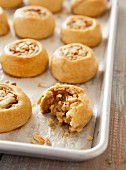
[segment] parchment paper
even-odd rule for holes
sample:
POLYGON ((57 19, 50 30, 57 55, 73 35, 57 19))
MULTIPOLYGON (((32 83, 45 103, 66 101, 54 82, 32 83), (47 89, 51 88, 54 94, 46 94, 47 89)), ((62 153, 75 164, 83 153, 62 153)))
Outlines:
MULTIPOLYGON (((50 140, 52 145, 49 147, 60 147, 72 149, 89 149, 92 145, 92 141, 87 140, 88 135, 93 137, 95 126, 96 119, 98 111, 99 102, 100 94, 100 89, 101 89, 104 70, 104 64, 105 54, 107 43, 109 28, 109 10, 107 13, 98 19, 101 23, 102 27, 103 39, 102 43, 97 47, 93 49, 99 61, 99 70, 97 75, 95 78, 84 84, 79 84, 77 85, 85 89, 91 101, 92 105, 93 112, 93 116, 88 125, 84 127, 83 131, 80 133, 72 133, 67 138, 64 134, 64 132, 67 132, 67 127, 58 127, 58 125, 54 131, 48 125, 49 115, 43 115, 40 111, 39 106, 36 105, 38 99, 47 88, 59 82, 53 78, 51 74, 49 69, 43 74, 34 78, 14 78, 7 75, 0 68, 0 81, 3 82, 7 81, 14 82, 28 95, 31 100, 33 108, 33 113, 29 121, 22 127, 16 130, 6 133, 0 134, 0 140, 23 142, 30 143, 34 133, 38 132, 37 133, 44 138, 48 137, 50 140)), ((56 49, 64 44, 60 41, 60 28, 64 20, 70 15, 71 15, 69 6, 70 0, 65 0, 63 10, 61 13, 55 14, 56 22, 56 27, 55 32, 53 36, 47 39, 40 41, 46 48, 51 60, 51 56, 56 49)), ((13 16, 14 10, 6 10, 9 20, 9 22, 11 29, 9 34, 3 37, 0 37, 0 53, 2 53, 5 45, 18 39, 14 34, 13 25, 13 16)))

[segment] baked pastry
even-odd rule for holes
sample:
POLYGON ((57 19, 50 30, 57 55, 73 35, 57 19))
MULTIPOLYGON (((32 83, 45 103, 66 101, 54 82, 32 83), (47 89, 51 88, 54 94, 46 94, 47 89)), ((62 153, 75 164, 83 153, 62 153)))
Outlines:
POLYGON ((23 2, 23 0, 0 0, 0 6, 4 8, 14 8, 20 6, 23 2))
POLYGON ((30 39, 22 39, 24 40, 19 40, 12 43, 11 43, 5 47, 4 52, 2 56, 2 62, 1 62, 3 70, 8 74, 12 76, 19 77, 32 77, 40 74, 43 72, 44 72, 48 65, 48 55, 44 47, 37 41, 30 39))
POLYGON ((56 116, 57 120, 58 119, 60 127, 63 123, 65 123, 69 125, 69 130, 72 132, 76 131, 78 132, 82 131, 83 127, 88 123, 92 115, 92 113, 89 100, 84 90, 83 89, 76 86, 70 85, 64 85, 56 84, 56 85, 51 87, 48 89, 47 89, 39 100, 38 103, 40 106, 41 110, 43 114, 49 113, 52 115, 56 116))
POLYGON ((28 0, 28 4, 31 5, 35 5, 42 6, 48 9, 52 12, 54 12, 52 13, 58 12, 62 9, 63 1, 64 0, 28 0))
POLYGON ((26 7, 22 7, 24 8, 17 9, 14 15, 14 29, 17 36, 22 38, 26 38, 41 39, 46 38, 52 35, 54 31, 55 26, 55 22, 53 14, 48 10, 45 8, 38 6, 28 6, 26 7))
POLYGON ((101 15, 106 11, 107 7, 107 0, 71 0, 71 9, 74 14, 83 15, 91 17, 96 17, 101 15))
POLYGON ((58 80, 62 82, 71 83, 82 83, 87 81, 94 77, 96 75, 98 68, 98 62, 96 57, 92 50, 88 47, 78 43, 73 43, 75 44, 64 45, 66 46, 61 47, 55 51, 52 57, 51 64, 51 70, 54 77, 58 80))
POLYGON ((0 133, 5 132, 7 132, 15 129, 20 127, 26 123, 30 117, 32 113, 32 108, 30 100, 26 94, 19 88, 13 85, 7 84, 1 84, 0 82, 0 133))
POLYGON ((74 43, 81 43, 90 47, 94 47, 98 45, 101 41, 102 39, 101 28, 100 23, 96 20, 92 18, 87 17, 83 16, 75 15, 67 18, 65 22, 63 24, 61 30, 61 39, 65 44, 74 43))
POLYGON ((0 7, 0 36, 7 34, 9 30, 9 27, 6 14, 4 10, 0 7))

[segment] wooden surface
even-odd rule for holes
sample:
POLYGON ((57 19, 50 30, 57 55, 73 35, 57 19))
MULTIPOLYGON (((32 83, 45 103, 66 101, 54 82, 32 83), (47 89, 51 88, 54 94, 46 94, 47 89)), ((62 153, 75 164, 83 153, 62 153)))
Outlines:
POLYGON ((47 160, 36 158, 21 157, 17 156, 5 155, 1 155, 0 166, 0 170, 19 170, 17 169, 26 170, 40 170, 38 169, 47 170, 67 170, 102 170, 126 170, 126 105, 125 107, 126 99, 126 7, 125 0, 119 0, 119 12, 118 21, 117 38, 115 54, 115 61, 114 72, 113 81, 111 111, 111 117, 110 134, 109 145, 107 151, 102 155, 93 160, 92 160, 85 162, 77 163, 69 162, 55 161, 47 160))

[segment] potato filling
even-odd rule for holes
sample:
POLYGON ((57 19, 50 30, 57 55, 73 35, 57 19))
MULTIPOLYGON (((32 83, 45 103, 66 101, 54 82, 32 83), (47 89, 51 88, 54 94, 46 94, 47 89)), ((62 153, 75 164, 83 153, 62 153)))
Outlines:
POLYGON ((5 87, 0 86, 0 109, 8 109, 12 107, 15 107, 18 103, 17 95, 15 94, 14 93, 12 89, 5 87))
POLYGON ((30 56, 36 54, 39 50, 39 46, 36 44, 30 41, 19 41, 21 42, 14 43, 9 46, 9 50, 11 54, 21 56, 26 56, 26 55, 30 56))
POLYGON ((73 88, 69 88, 59 87, 60 88, 55 88, 52 90, 48 92, 48 93, 44 107, 44 113, 49 113, 50 111, 50 114, 56 116, 59 122, 60 127, 63 123, 66 123, 70 125, 71 119, 71 117, 66 115, 69 110, 70 110, 72 105, 74 104, 74 105, 78 103, 79 102, 77 90, 73 88))
POLYGON ((72 60, 78 60, 84 57, 87 57, 89 53, 89 51, 87 51, 87 49, 82 46, 77 44, 74 44, 70 46, 69 44, 69 46, 67 45, 59 49, 59 52, 61 56, 65 56, 67 59, 72 60))
POLYGON ((86 19, 82 17, 76 17, 74 18, 69 18, 71 19, 67 22, 67 26, 70 28, 74 29, 78 29, 82 30, 91 26, 92 26, 92 21, 88 19, 86 19))

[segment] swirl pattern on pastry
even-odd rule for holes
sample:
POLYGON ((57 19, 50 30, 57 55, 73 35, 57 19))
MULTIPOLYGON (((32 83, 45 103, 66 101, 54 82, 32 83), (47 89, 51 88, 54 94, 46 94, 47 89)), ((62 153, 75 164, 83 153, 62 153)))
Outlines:
POLYGON ((100 23, 97 20, 92 18, 79 15, 74 15, 69 17, 68 17, 64 23, 63 24, 61 28, 61 39, 65 44, 76 43, 81 43, 90 47, 94 47, 101 43, 102 38, 101 29, 100 23))
POLYGON ((59 52, 62 57, 65 57, 69 60, 76 60, 83 59, 83 58, 88 56, 89 51, 81 45, 76 43, 77 44, 72 44, 68 46, 63 46, 63 47, 59 49, 59 52))
POLYGON ((92 112, 90 107, 90 103, 88 98, 84 90, 76 86, 70 85, 64 85, 56 84, 56 85, 49 88, 40 98, 38 102, 39 105, 40 103, 40 107, 43 114, 48 113, 57 117, 59 124, 61 127, 63 123, 65 123, 69 125, 69 130, 72 132, 76 131, 78 132, 82 131, 83 127, 88 123, 92 115, 92 112))
POLYGON ((13 85, 2 83, 4 84, 0 84, 0 133, 5 132, 7 132, 15 129, 20 127, 26 123, 30 117, 32 113, 32 109, 30 100, 29 99, 25 93, 19 88, 13 85))
POLYGON ((2 56, 2 67, 4 71, 10 75, 17 77, 31 77, 36 76, 40 74, 45 71, 48 65, 48 55, 44 47, 37 41, 30 39, 22 39, 24 40, 19 40, 14 42, 10 44, 5 47, 4 52, 2 56))
POLYGON ((50 11, 43 7, 37 6, 25 6, 27 7, 23 7, 17 10, 16 11, 14 15, 14 29, 17 36, 22 38, 26 38, 41 39, 46 38, 52 35, 54 31, 55 25, 55 20, 53 15, 50 11))
POLYGON ((61 47, 55 51, 52 57, 51 64, 51 70, 54 77, 58 80, 62 82, 71 83, 82 83, 87 81, 94 77, 96 75, 98 68, 98 62, 96 57, 92 50, 88 47, 78 43, 73 43, 75 44, 64 45, 66 46, 61 47))

